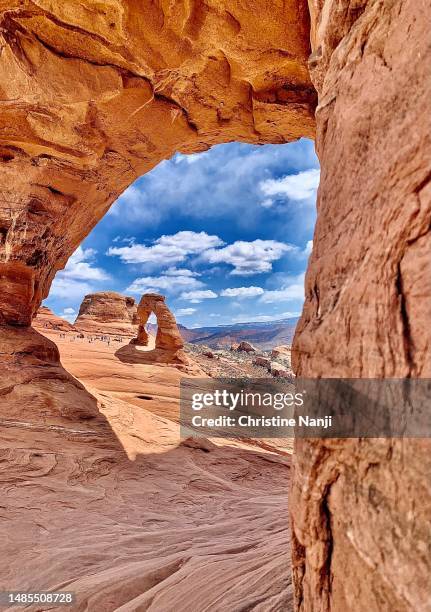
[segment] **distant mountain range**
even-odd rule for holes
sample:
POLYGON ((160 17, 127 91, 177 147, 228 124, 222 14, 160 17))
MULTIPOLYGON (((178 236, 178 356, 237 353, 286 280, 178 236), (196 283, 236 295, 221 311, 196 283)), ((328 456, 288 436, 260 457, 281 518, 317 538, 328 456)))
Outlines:
MULTIPOLYGON (((190 329, 182 325, 178 326, 185 341, 194 344, 203 344, 213 348, 229 348, 231 344, 240 342, 246 340, 262 350, 270 349, 275 346, 288 344, 292 343, 298 319, 298 317, 267 322, 251 322, 190 329)), ((150 332, 156 333, 157 325, 150 323, 149 328, 150 332)))

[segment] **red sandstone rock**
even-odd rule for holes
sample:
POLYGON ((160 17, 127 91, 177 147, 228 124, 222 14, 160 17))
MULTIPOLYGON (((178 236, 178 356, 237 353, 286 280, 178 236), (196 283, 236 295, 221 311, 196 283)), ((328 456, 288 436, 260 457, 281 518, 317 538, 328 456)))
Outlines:
MULTIPOLYGON (((23 455, 17 454, 15 438, 9 439, 6 453, 18 473, 17 482, 30 481, 39 473, 53 479, 44 499, 64 489, 64 474, 80 483, 76 490, 93 512, 91 482, 109 475, 112 455, 105 456, 106 439, 96 430, 87 448, 77 427, 60 431, 68 446, 67 457, 31 422, 65 412, 77 420, 88 396, 59 367, 58 354, 26 328, 48 291, 54 275, 119 194, 137 177, 177 150, 192 153, 222 141, 281 142, 312 133, 314 93, 305 64, 308 53, 308 19, 303 2, 257 2, 251 7, 237 0, 227 3, 127 3, 116 0, 110 3, 22 0, 0 8, 2 45, 0 256, 0 302, 1 408, 6 419, 17 410, 29 444, 23 455)), ((293 348, 294 365, 299 375, 357 377, 430 376, 430 282, 430 90, 429 3, 412 0, 309 0, 313 49, 310 65, 319 94, 317 146, 322 168, 315 241, 306 280, 306 301, 293 348)), ((296 603, 301 612, 423 610, 429 606, 430 447, 428 441, 298 441, 292 502, 296 603)), ((26 537, 30 557, 33 543, 51 528, 50 516, 46 516, 48 528, 35 519, 26 537)), ((75 495, 54 529, 61 533, 75 511, 75 495)), ((99 593, 112 584, 115 566, 100 572, 99 593)), ((182 556, 178 565, 157 568, 171 577, 181 572, 182 556)), ((96 587, 85 582, 81 589, 93 596, 96 587)), ((131 476, 131 491, 145 469, 131 476)), ((112 524, 118 525, 122 513, 112 513, 112 524)), ((22 559, 13 568, 22 575, 22 559)), ((53 586, 45 574, 39 583, 53 586)), ((196 487, 196 477, 187 486, 196 487)))
MULTIPOLYGON (((318 217, 306 281, 306 300, 291 353, 296 373, 306 377, 429 377, 431 373, 431 136, 431 48, 429 44, 431 5, 413 0, 383 1, 309 0, 313 11, 313 54, 310 61, 313 79, 319 91, 317 149, 322 168, 317 207, 318 217)), ((431 440, 356 440, 296 440, 295 479, 291 496, 294 550, 293 564, 297 606, 301 612, 356 611, 408 611, 429 609, 431 494, 431 440)))
POLYGON ((262 367, 269 369, 270 369, 271 363, 270 359, 266 357, 260 356, 256 356, 254 360, 253 359, 253 364, 262 367))
POLYGON ((249 353, 256 352, 256 348, 253 345, 246 341, 241 341, 236 349, 236 351, 241 352, 245 352, 249 353))
MULTIPOLYGON (((252 610, 255 601, 270 598, 272 612, 289 609, 292 593, 289 560, 290 536, 285 514, 291 470, 289 458, 218 440, 216 445, 204 439, 181 441, 172 413, 178 414, 180 372, 171 366, 123 364, 116 358, 113 343, 74 341, 52 332, 68 370, 81 379, 89 391, 58 366, 58 350, 52 342, 32 330, 11 329, 12 351, 31 351, 31 356, 16 355, 16 362, 30 380, 0 396, 1 419, 0 436, 0 476, 3 491, 0 532, 3 561, 0 565, 0 582, 17 591, 24 583, 45 591, 62 589, 76 592, 77 604, 63 609, 108 612, 123 609, 189 612, 220 609, 231 611, 245 605, 252 610), (85 419, 84 402, 97 410, 97 418, 85 419), (237 587, 226 592, 226 585, 232 581, 237 587), (149 395, 154 401, 138 399, 149 395)), ((61 607, 41 604, 37 610, 61 607)), ((0 347, 4 338, 0 330, 0 347)))
POLYGON ((98 418, 99 414, 95 399, 84 388, 82 384, 72 377, 61 365, 57 346, 50 340, 33 329, 16 327, 8 328, 0 325, 0 351, 2 362, 2 370, 0 380, 0 419, 6 427, 8 423, 19 421, 31 429, 34 421, 47 427, 62 426, 74 429, 84 427, 83 423, 98 418))
POLYGON ((183 348, 184 342, 179 331, 175 318, 165 302, 165 297, 159 294, 144 294, 141 299, 137 311, 136 319, 139 323, 138 336, 135 342, 138 345, 147 346, 148 342, 148 336, 145 327, 151 314, 154 313, 157 319, 157 333, 155 343, 155 348, 171 351, 175 351, 183 348))
POLYGON ((43 331, 48 329, 55 330, 63 332, 71 332, 76 331, 73 325, 66 320, 56 315, 47 307, 41 306, 38 311, 36 317, 33 322, 33 327, 37 330, 43 333, 43 331))
POLYGON ((275 377, 291 377, 292 373, 288 371, 288 370, 285 365, 275 362, 271 362, 270 369, 270 373, 275 377))
POLYGON ((141 354, 141 358, 156 363, 177 363, 186 365, 190 365, 189 360, 182 349, 185 345, 179 330, 174 316, 165 302, 165 297, 159 294, 144 294, 141 299, 136 314, 136 321, 139 325, 137 338, 132 341, 132 344, 139 346, 148 346, 149 340, 149 336, 146 330, 146 326, 150 316, 153 312, 157 320, 157 332, 155 340, 155 348, 145 355, 141 354))
POLYGON ((87 334, 108 335, 112 335, 132 337, 136 334, 136 327, 134 320, 137 308, 133 297, 124 296, 114 292, 101 292, 86 295, 80 307, 79 313, 74 325, 76 329, 87 334))
POLYGON ((281 356, 282 357, 290 358, 291 354, 291 347, 286 345, 280 345, 282 346, 277 346, 272 349, 271 353, 271 357, 275 359, 276 359, 281 356))

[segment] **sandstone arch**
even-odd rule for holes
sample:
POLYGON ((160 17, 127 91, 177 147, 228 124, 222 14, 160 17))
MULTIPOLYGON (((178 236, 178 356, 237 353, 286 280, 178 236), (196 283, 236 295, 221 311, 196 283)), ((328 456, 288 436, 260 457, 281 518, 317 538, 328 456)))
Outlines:
POLYGON ((165 296, 158 294, 144 294, 141 299, 137 310, 136 319, 139 325, 138 330, 138 336, 134 342, 136 345, 147 346, 149 338, 145 327, 151 314, 154 313, 157 319, 157 333, 155 343, 155 348, 157 349, 176 352, 184 347, 184 342, 179 331, 175 318, 165 302, 165 296))
MULTIPOLYGON (((108 5, 62 0, 15 1, 1 8, 2 68, 0 114, 2 175, 0 213, 0 358, 9 364, 2 390, 20 382, 20 357, 11 355, 18 326, 28 326, 54 275, 119 194, 138 176, 177 150, 195 152, 222 141, 281 142, 312 133, 315 95, 306 66, 309 50, 309 20, 304 1, 257 0, 250 12, 240 1, 178 3, 113 0, 108 5)), ((430 134, 427 118, 431 117, 429 23, 431 8, 414 0, 309 0, 312 47, 310 69, 319 97, 317 112, 317 147, 322 169, 315 240, 306 280, 306 302, 294 345, 295 371, 306 376, 430 376, 431 251, 430 134)), ((294 570, 298 610, 426 610, 429 572, 430 456, 427 441, 388 441, 304 442, 298 444, 293 501, 294 570), (369 503, 376 491, 384 502, 385 513, 369 503)), ((35 334, 28 332, 28 344, 35 347, 35 334)))
POLYGON ((0 316, 3 323, 28 326, 42 299, 47 296, 55 272, 63 267, 77 246, 127 186, 177 150, 187 153, 205 150, 213 144, 235 140, 258 143, 283 142, 314 134, 314 111, 316 95, 307 70, 309 18, 305 0, 288 0, 282 3, 257 0, 251 13, 241 1, 163 2, 120 0, 104 2, 64 0, 16 0, 0 7, 2 95, 0 112, 2 176, 0 186, 0 246, 2 289, 0 316))

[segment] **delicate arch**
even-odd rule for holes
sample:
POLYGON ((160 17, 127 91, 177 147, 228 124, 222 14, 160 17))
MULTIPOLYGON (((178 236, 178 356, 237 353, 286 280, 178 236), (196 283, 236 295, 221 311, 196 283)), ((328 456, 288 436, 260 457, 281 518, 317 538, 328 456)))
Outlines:
POLYGON ((184 345, 184 342, 179 331, 175 318, 165 302, 165 297, 159 294, 155 294, 149 293, 142 296, 137 310, 136 321, 139 325, 138 330, 138 334, 134 344, 144 346, 148 346, 149 337, 145 327, 151 314, 154 313, 157 320, 157 332, 155 344, 156 349, 175 351, 182 349, 184 345))

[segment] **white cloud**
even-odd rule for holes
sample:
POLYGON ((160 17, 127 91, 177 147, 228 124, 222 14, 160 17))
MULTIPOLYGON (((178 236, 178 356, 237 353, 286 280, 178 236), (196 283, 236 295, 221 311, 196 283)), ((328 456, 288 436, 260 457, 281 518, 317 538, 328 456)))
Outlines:
POLYGON ((195 291, 183 292, 180 297, 185 300, 189 300, 193 303, 198 303, 205 299, 213 299, 218 297, 216 293, 211 290, 199 290, 195 291))
POLYGON ((129 236, 122 237, 119 235, 113 239, 113 243, 117 243, 121 242, 124 243, 133 244, 136 240, 137 239, 133 236, 127 237, 129 236))
POLYGON ((59 272, 58 277, 72 279, 87 281, 104 281, 110 279, 110 275, 106 273, 103 269, 93 266, 92 261, 96 255, 96 251, 92 249, 83 249, 80 245, 78 248, 70 258, 64 270, 59 272))
POLYGON ((175 164, 178 164, 182 162, 185 162, 190 165, 202 160, 205 156, 207 152, 203 152, 201 153, 187 154, 183 154, 179 153, 175 156, 174 161, 175 164))
POLYGON ((131 185, 123 192, 117 200, 115 205, 109 210, 108 215, 115 215, 119 214, 119 208, 116 206, 123 204, 123 205, 134 209, 138 209, 142 204, 143 197, 141 192, 136 185, 131 185))
POLYGON ((174 264, 185 260, 187 254, 182 249, 169 247, 158 244, 149 247, 141 244, 136 244, 126 247, 110 247, 106 254, 110 256, 119 256, 122 261, 127 264, 148 263, 155 264, 160 266, 174 264))
POLYGON ((251 242, 239 241, 220 249, 210 249, 202 254, 202 259, 211 263, 225 263, 233 266, 232 275, 240 275, 245 276, 272 271, 272 262, 281 258, 286 252, 297 250, 295 246, 272 240, 264 240, 258 239, 251 242))
POLYGON ((185 260, 188 255, 196 254, 213 247, 219 246, 224 244, 222 240, 217 236, 213 235, 209 235, 205 232, 181 231, 173 235, 163 235, 159 238, 150 246, 139 244, 132 244, 128 246, 120 247, 110 247, 107 252, 107 255, 114 256, 119 256, 123 262, 130 264, 142 263, 145 264, 154 264, 160 266, 176 264, 185 260))
POLYGON ((293 300, 304 299, 304 286, 300 284, 291 285, 283 289, 271 291, 266 292, 261 298, 263 302, 267 303, 293 300))
POLYGON ((181 316, 189 316, 195 313, 196 312, 196 308, 181 308, 183 309, 178 309, 176 312, 176 316, 180 317, 181 316))
POLYGON ((274 204, 274 200, 270 198, 266 198, 261 202, 261 206, 264 208, 271 208, 274 204))
POLYGON ((73 300, 80 301, 87 294, 94 292, 94 287, 90 284, 66 278, 60 277, 58 273, 53 282, 50 290, 49 297, 63 298, 69 300, 73 300))
POLYGON ((187 269, 170 268, 165 271, 164 270, 164 275, 171 276, 180 276, 193 277, 200 276, 200 273, 187 269))
POLYGON ((193 277, 187 276, 177 276, 175 279, 171 276, 162 275, 158 277, 148 276, 135 279, 132 283, 126 290, 126 292, 139 293, 137 294, 164 291, 167 293, 174 294, 186 290, 197 289, 204 286, 202 282, 193 277))
POLYGON ((74 308, 69 307, 65 308, 64 307, 62 314, 60 314, 60 317, 66 320, 71 323, 73 323, 76 317, 76 312, 74 308))
POLYGON ((260 287, 250 286, 251 287, 246 287, 228 288, 221 291, 220 295, 226 297, 253 297, 264 294, 264 290, 260 287))
POLYGON ((283 301, 304 300, 304 274, 301 274, 295 277, 292 277, 286 282, 282 288, 276 290, 266 291, 259 300, 265 303, 270 303, 283 301))
POLYGON ((280 316, 280 318, 286 319, 291 318, 296 318, 301 316, 301 312, 299 311, 294 312, 288 311, 287 312, 283 312, 280 316))
POLYGON ((182 248, 186 253, 191 254, 198 253, 209 248, 222 245, 225 243, 216 235, 209 235, 203 231, 199 232, 189 231, 180 231, 173 235, 162 235, 155 243, 176 248, 182 248))
POLYGON ((57 273, 50 290, 50 297, 64 298, 70 300, 81 300, 86 294, 94 292, 98 283, 111 280, 111 276, 104 270, 94 265, 93 261, 97 252, 92 249, 84 249, 80 246, 70 258, 65 268, 57 273))
POLYGON ((303 252, 304 252, 304 254, 308 256, 311 254, 313 247, 313 240, 309 240, 306 244, 306 245, 303 252))
POLYGON ((319 183, 320 173, 319 169, 309 169, 298 173, 289 175, 279 179, 268 179, 260 182, 260 190, 267 196, 279 196, 288 198, 292 200, 299 201, 308 199, 314 196, 319 183))
MULTIPOLYGON (((260 204, 265 197, 260 188, 261 182, 288 173, 294 174, 317 166, 318 162, 312 141, 302 139, 294 143, 279 145, 251 146, 246 144, 232 143, 214 146, 209 152, 189 155, 177 154, 171 160, 162 162, 125 191, 109 211, 118 234, 127 234, 133 226, 133 233, 153 227, 181 212, 185 216, 201 221, 206 218, 219 219, 225 223, 233 220, 243 227, 258 226, 268 211, 260 204)), ((314 222, 314 209, 306 213, 300 209, 290 211, 289 220, 290 226, 314 222)))

